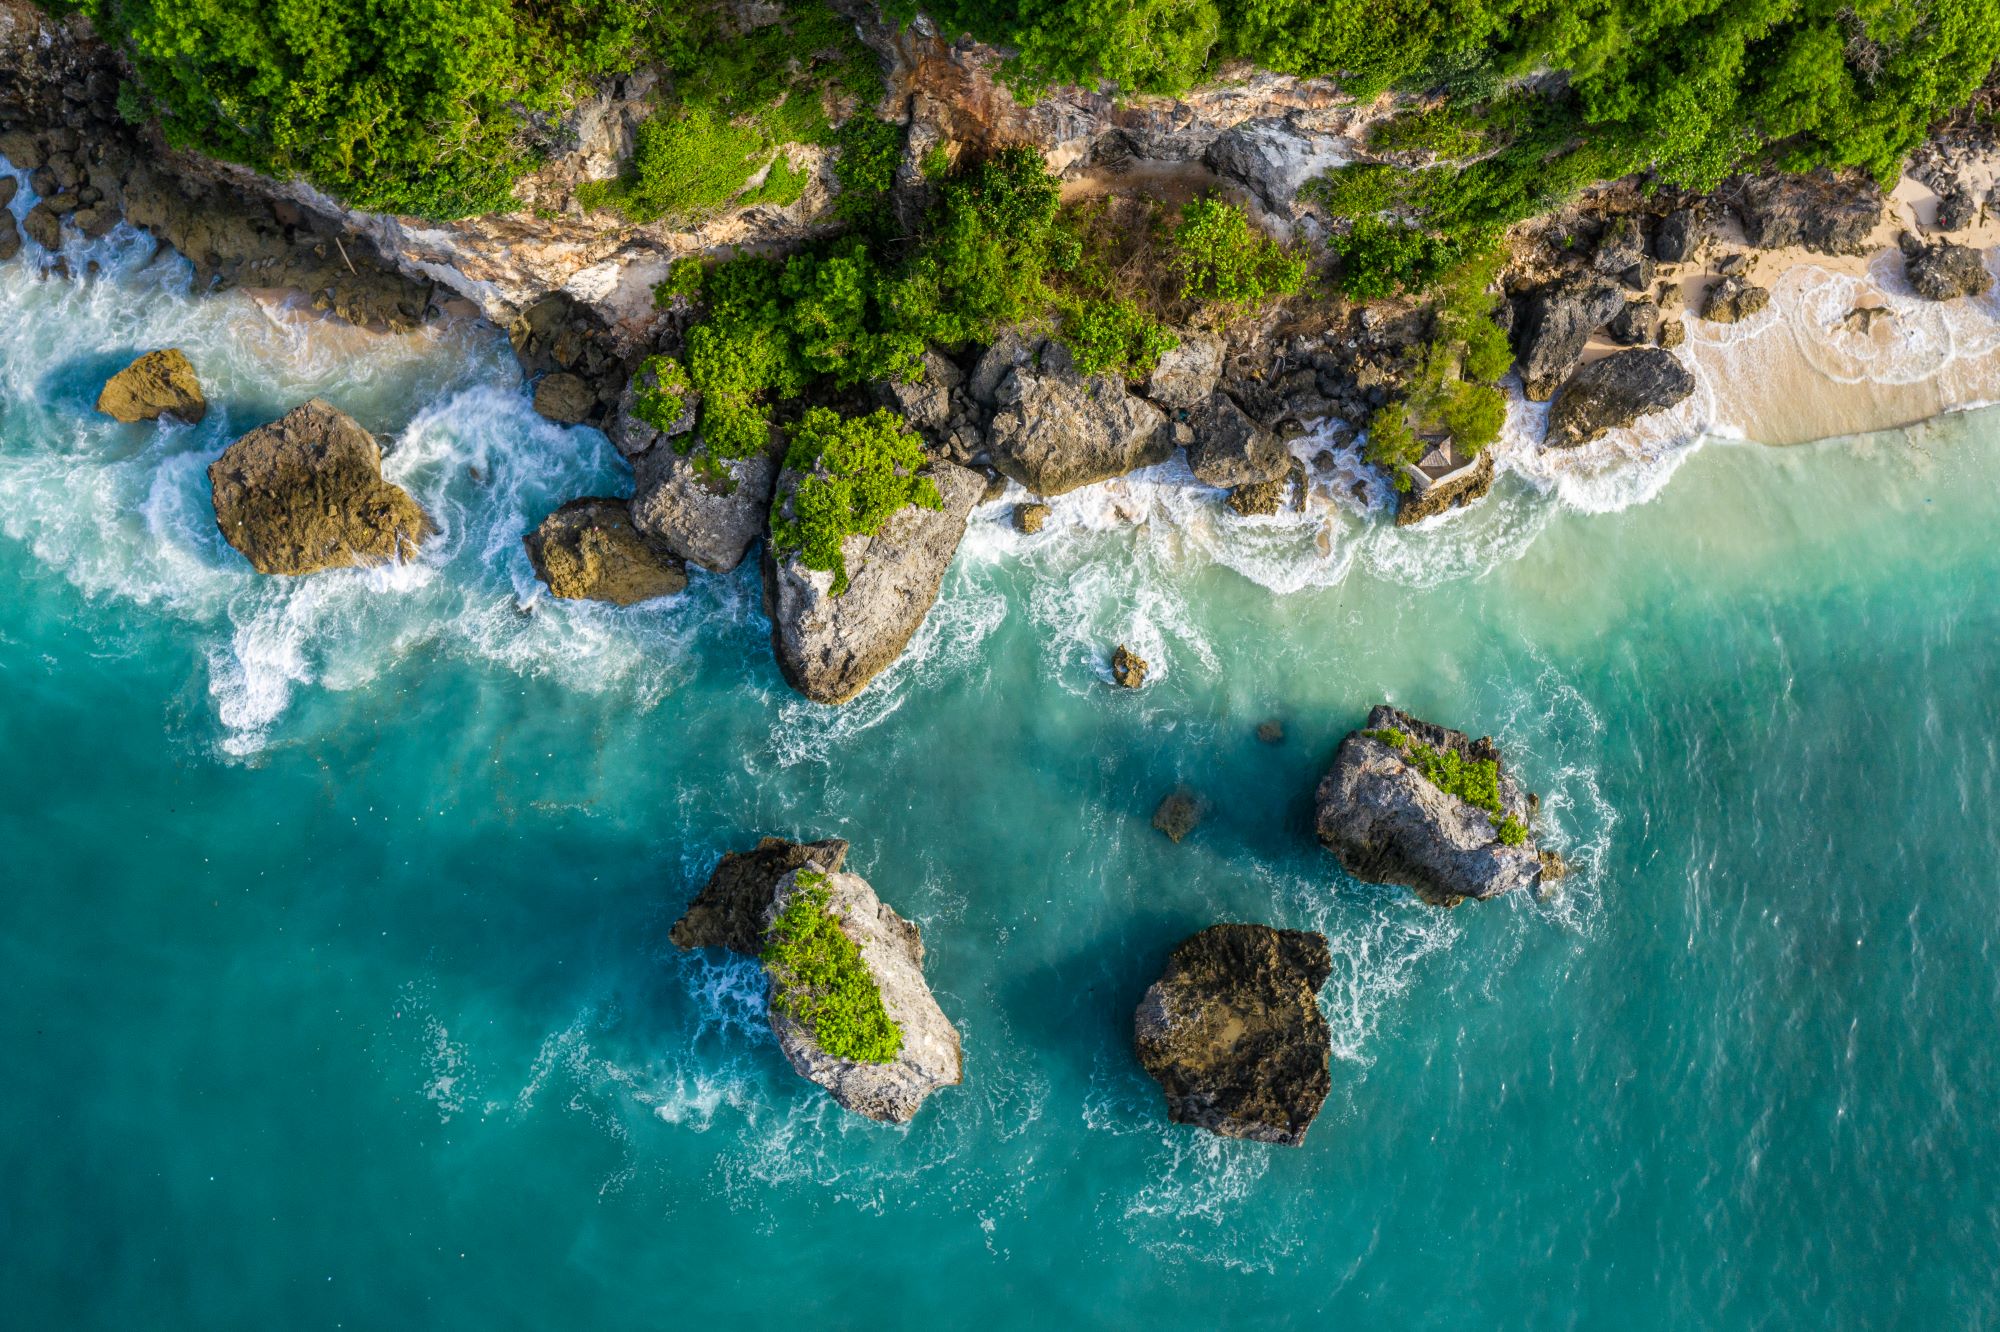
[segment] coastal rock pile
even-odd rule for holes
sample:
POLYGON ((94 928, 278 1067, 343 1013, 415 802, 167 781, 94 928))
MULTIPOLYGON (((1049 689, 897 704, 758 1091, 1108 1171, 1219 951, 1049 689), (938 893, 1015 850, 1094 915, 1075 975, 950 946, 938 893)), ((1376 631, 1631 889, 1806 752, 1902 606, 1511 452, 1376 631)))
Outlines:
POLYGON ((523 540, 537 575, 556 597, 603 600, 621 606, 682 592, 688 584, 683 562, 634 528, 626 501, 614 498, 591 497, 569 501, 556 510, 523 540))
POLYGON ((1941 302, 1965 297, 1983 295, 1993 287, 1993 279, 1979 250, 1946 241, 1926 244, 1906 231, 1898 238, 1907 277, 1913 289, 1926 299, 1941 302))
POLYGON ((199 424, 205 417, 208 406, 191 362, 179 349, 167 349, 144 354, 105 383, 95 403, 96 410, 128 423, 156 419, 165 414, 188 424, 199 424))
POLYGON ((1838 176, 1824 169, 1808 174, 1780 172, 1741 181, 1731 198, 1749 244, 1760 249, 1799 247, 1826 255, 1861 255, 1869 252, 1871 235, 1881 223, 1887 200, 1875 182, 1857 174, 1838 176))
POLYGON ((1641 417, 1675 406, 1694 392, 1695 376, 1671 352, 1656 348, 1618 352, 1585 365, 1565 383, 1550 411, 1544 447, 1560 448, 1580 446, 1597 438, 1610 429, 1626 427, 1641 417))
POLYGON ((208 469, 217 521, 225 538, 263 574, 301 575, 336 567, 378 564, 414 557, 422 541, 436 530, 427 515, 405 491, 381 477, 381 453, 375 438, 354 419, 316 398, 234 442, 208 469))
POLYGON ((1533 800, 1517 786, 1490 740, 1472 740, 1463 733, 1416 719, 1393 707, 1381 704, 1370 712, 1366 728, 1347 735, 1316 794, 1316 826, 1319 839, 1349 873, 1367 881, 1408 886, 1429 902, 1448 905, 1465 898, 1486 898, 1541 882, 1542 859, 1531 834, 1511 846, 1502 840, 1495 814, 1441 788, 1412 760, 1416 744, 1435 756, 1455 755, 1457 763, 1494 763, 1500 816, 1514 820, 1525 832, 1533 811, 1533 800))
MULTIPOLYGON (((803 695, 820 703, 837 704, 854 697, 868 681, 896 660, 928 614, 962 538, 970 512, 983 496, 986 481, 977 473, 948 462, 934 462, 928 471, 943 503, 935 510, 910 505, 891 516, 874 536, 849 536, 842 547, 850 584, 837 596, 832 593, 834 574, 806 567, 795 552, 779 556, 767 541, 764 562, 766 608, 771 620, 773 649, 785 678, 803 695)), ((797 482, 789 471, 780 482, 781 492, 797 482)))
POLYGON ((1013 349, 996 345, 973 374, 974 397, 990 378, 995 408, 987 439, 992 466, 1039 496, 1050 497, 1168 460, 1176 447, 1166 417, 1158 407, 1128 392, 1122 381, 1109 375, 1086 376, 1077 370, 1067 349, 1056 343, 1044 343, 1035 359, 999 368, 987 362, 1011 354, 1013 349))
POLYGON ((920 929, 881 901, 869 884, 857 875, 809 866, 786 873, 775 886, 767 923, 775 922, 798 891, 822 885, 827 894, 826 911, 859 951, 868 979, 874 983, 887 1016, 900 1033, 900 1048, 886 1063, 849 1059, 826 1050, 811 1026, 773 1001, 768 1019, 779 1046, 797 1073, 825 1088, 842 1108, 884 1123, 908 1123, 934 1091, 962 1082, 963 1060, 961 1035, 943 1013, 922 974, 923 952, 920 929))
POLYGON ((1160 977, 1147 990, 1134 1015, 1134 1045, 1141 1064, 1165 1091, 1170 1118, 1220 1135, 1298 1147, 1330 1090, 1330 1029, 1316 999, 1331 970, 1331 951, 1324 935, 1251 924, 1217 924, 1190 937, 1175 949, 1160 977))

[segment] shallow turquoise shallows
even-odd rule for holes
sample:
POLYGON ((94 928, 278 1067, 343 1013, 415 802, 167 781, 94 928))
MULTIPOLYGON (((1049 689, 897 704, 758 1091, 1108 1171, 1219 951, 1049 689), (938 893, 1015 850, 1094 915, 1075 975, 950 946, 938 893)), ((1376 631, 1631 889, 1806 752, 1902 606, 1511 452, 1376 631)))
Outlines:
POLYGON ((921 1327, 1970 1328, 1999 1324, 2000 864, 2000 415, 1964 416, 1910 433, 1787 450, 1709 443, 1645 504, 1589 517, 1509 482, 1483 507, 1414 535, 1361 519, 1248 524, 1165 488, 1132 492, 1146 523, 1110 526, 1074 500, 1033 540, 983 512, 910 659, 841 711, 797 700, 771 663, 753 569, 632 611, 538 599, 518 537, 561 499, 630 485, 604 438, 534 419, 501 343, 472 329, 385 343, 264 311, 243 295, 189 300, 186 267, 125 231, 71 258, 79 283, 0 271, 0 840, 9 862, 0 904, 0 1323, 32 1329, 921 1327), (852 1119, 789 1071, 762 1025, 754 963, 676 953, 665 931, 721 852, 769 833, 849 837, 853 864, 925 931, 930 980, 966 1039, 966 1078, 900 1131, 852 1119), (1177 939, 1220 918, 1323 929, 1332 941, 1333 1095, 1300 1151, 1222 1141, 1172 1124, 1128 1049, 1132 1006, 1177 939), (1310 837, 1310 794, 1339 737, 1380 699, 1503 740, 1576 870, 1560 895, 1436 910, 1344 877, 1310 837), (287 581, 256 578, 216 535, 203 470, 227 440, 315 393, 360 416, 444 531, 415 568, 287 581), (88 409, 108 371, 162 344, 188 350, 216 404, 201 428, 114 425, 88 409), (1178 847, 1149 828, 1153 805, 1180 783, 1209 800, 1207 820, 1178 847), (1121 640, 1155 662, 1143 692, 1111 688, 1103 658, 1121 640))

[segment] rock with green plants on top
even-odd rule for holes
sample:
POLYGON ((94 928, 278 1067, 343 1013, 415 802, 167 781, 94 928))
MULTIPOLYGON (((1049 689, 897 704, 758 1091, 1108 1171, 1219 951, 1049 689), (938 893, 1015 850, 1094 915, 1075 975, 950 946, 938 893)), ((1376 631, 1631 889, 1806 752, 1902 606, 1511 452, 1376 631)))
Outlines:
POLYGON ((1349 734, 1342 742, 1315 798, 1318 838, 1348 872, 1366 881, 1407 886, 1433 904, 1452 905, 1465 898, 1486 898, 1542 883, 1545 865, 1530 827, 1535 803, 1507 771, 1493 742, 1419 720, 1387 704, 1372 709, 1365 728, 1349 734))
POLYGON ((809 862, 779 878, 771 897, 760 959, 769 981, 769 1021, 779 1046, 797 1073, 823 1087, 844 1109, 884 1123, 908 1123, 933 1092, 963 1081, 962 1037, 940 1008, 923 975, 923 947, 919 928, 886 905, 862 877, 809 862))

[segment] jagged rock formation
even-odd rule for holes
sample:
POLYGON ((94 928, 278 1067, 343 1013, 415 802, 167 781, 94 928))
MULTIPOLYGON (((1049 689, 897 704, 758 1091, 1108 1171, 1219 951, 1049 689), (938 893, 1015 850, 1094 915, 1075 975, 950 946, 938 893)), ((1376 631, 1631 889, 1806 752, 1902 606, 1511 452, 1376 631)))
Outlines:
MULTIPOLYGON (((884 1009, 901 1033, 901 1049, 888 1064, 859 1062, 830 1053, 820 1045, 808 1027, 773 1003, 768 1020, 781 1049, 797 1073, 825 1088, 842 1108, 885 1123, 907 1123, 933 1092, 963 1081, 962 1037, 941 1010, 924 978, 921 930, 882 902, 865 880, 851 873, 813 870, 824 875, 828 911, 859 950, 863 964, 878 989, 884 1009)), ((765 923, 776 920, 800 885, 801 870, 795 869, 778 880, 765 923)))
POLYGON ((1413 490, 1399 494, 1395 521, 1398 526, 1412 525, 1456 508, 1462 508, 1489 494, 1495 475, 1495 465, 1490 452, 1483 452, 1470 471, 1420 491, 1413 490))
POLYGON ((1191 791, 1177 788, 1162 799, 1152 816, 1152 826, 1175 843, 1182 841, 1199 823, 1204 812, 1203 802, 1191 791))
POLYGON ((1728 276, 1708 288, 1699 317, 1710 322, 1733 324, 1749 318, 1767 308, 1772 295, 1767 288, 1750 283, 1744 275, 1737 273, 1728 276))
POLYGON ((206 417, 207 403, 192 365, 184 353, 174 348, 147 353, 107 380, 95 403, 96 410, 128 423, 156 419, 165 414, 188 424, 198 424, 206 417))
POLYGON ((1551 448, 1575 447, 1592 441, 1611 429, 1627 427, 1642 417, 1675 406, 1693 393, 1696 383, 1692 372, 1668 350, 1652 348, 1615 353, 1585 365, 1564 384, 1551 408, 1544 445, 1551 448))
POLYGON ((1532 835, 1513 847, 1500 842, 1490 813, 1442 790, 1407 760, 1399 748, 1366 732, 1395 730, 1439 753, 1452 749, 1466 760, 1490 760, 1499 765, 1499 797, 1503 813, 1527 825, 1534 802, 1516 783, 1489 739, 1472 740, 1463 733, 1416 719, 1386 704, 1371 710, 1366 728, 1347 735, 1316 795, 1316 826, 1319 839, 1348 872, 1366 881, 1407 886, 1431 903, 1450 904, 1465 898, 1485 898, 1540 883, 1543 867, 1532 835))
POLYGON ((688 562, 718 573, 732 572, 764 534, 774 488, 779 473, 780 443, 774 440, 771 452, 746 459, 706 462, 667 443, 649 450, 633 461, 635 486, 631 507, 635 527, 688 562))
POLYGON ((997 345, 974 371, 972 393, 978 399, 984 382, 992 382, 993 419, 987 434, 992 466, 1039 496, 1050 497, 1168 460, 1175 446, 1165 415, 1151 403, 1128 392, 1122 381, 1110 376, 1085 376, 1076 369, 1067 349, 1053 342, 1042 344, 1033 358, 1006 365, 998 374, 988 362, 1015 354, 1011 346, 997 345))
POLYGON ((1993 279, 1979 250, 1945 241, 1927 244, 1905 231, 1899 238, 1906 274, 1912 287, 1920 296, 1933 301, 1945 301, 1984 294, 1993 288, 1993 279))
POLYGON ((1529 298, 1516 342, 1525 395, 1533 401, 1548 401, 1580 362, 1591 335, 1615 318, 1624 309, 1625 299, 1617 287, 1600 279, 1569 278, 1547 286, 1529 298))
POLYGON ((843 839, 827 839, 804 844, 765 836, 752 851, 726 853, 692 903, 669 931, 672 942, 682 949, 718 947, 753 956, 761 951, 778 881, 808 864, 828 874, 840 871, 850 845, 843 839))
MULTIPOLYGON (((796 690, 815 701, 830 704, 844 703, 898 658, 930 610, 963 535, 970 512, 985 493, 984 477, 949 462, 936 462, 928 471, 943 501, 938 510, 909 506, 892 515, 873 537, 849 536, 842 548, 850 583, 838 597, 832 593, 833 573, 806 568, 795 553, 777 554, 767 542, 764 563, 766 609, 772 623, 772 643, 781 671, 796 690)), ((790 479, 780 479, 781 492, 789 488, 790 479)))
POLYGON ((591 497, 567 501, 522 540, 538 577, 556 597, 603 600, 622 607, 683 591, 688 583, 683 563, 659 544, 635 530, 626 501, 614 498, 591 497))
POLYGON ((1135 1013, 1134 1042, 1140 1063, 1165 1091, 1170 1118, 1220 1135, 1298 1147, 1330 1090, 1330 1029, 1316 999, 1331 970, 1330 946, 1323 935, 1248 924, 1218 924, 1193 935, 1175 949, 1159 979, 1148 988, 1135 1013))
POLYGON ((1733 194, 1732 205, 1742 223, 1746 240, 1760 250, 1798 246, 1827 255, 1858 255, 1868 252, 1870 236, 1881 223, 1887 199, 1872 181, 1858 175, 1837 176, 1825 169, 1806 175, 1776 173, 1741 181, 1733 194))
POLYGON ((208 469, 217 521, 224 536, 262 574, 300 575, 337 567, 377 564, 414 557, 422 541, 435 530, 431 520, 405 491, 381 477, 381 453, 375 438, 354 420, 322 400, 313 399, 274 422, 238 438, 208 469))
POLYGON ((1218 391, 1192 416, 1193 442, 1187 446, 1188 463, 1195 476, 1206 485, 1228 490, 1279 480, 1289 472, 1293 459, 1270 430, 1251 419, 1228 393, 1218 391))
POLYGON ((1122 644, 1115 649, 1112 660, 1112 673, 1115 681, 1121 688, 1138 689, 1143 685, 1149 671, 1149 662, 1122 644))
POLYGON ((1705 229, 1699 213, 1693 207, 1680 207, 1666 214, 1656 226, 1653 241, 1654 255, 1660 263, 1679 264, 1692 260, 1705 236, 1705 229))
POLYGON ((1222 339, 1211 334, 1191 333, 1181 338, 1177 346, 1162 354, 1146 381, 1145 396, 1155 404, 1169 411, 1191 411, 1207 403, 1217 387, 1223 370, 1224 345, 1222 339))

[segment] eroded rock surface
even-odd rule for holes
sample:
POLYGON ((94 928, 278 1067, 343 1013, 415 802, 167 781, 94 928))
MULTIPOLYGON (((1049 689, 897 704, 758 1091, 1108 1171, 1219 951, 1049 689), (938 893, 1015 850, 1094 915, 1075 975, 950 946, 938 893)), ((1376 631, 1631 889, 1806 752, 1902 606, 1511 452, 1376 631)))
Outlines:
POLYGON ((205 417, 208 406, 192 364, 179 349, 165 349, 144 354, 108 380, 97 398, 95 409, 127 424, 167 416, 189 424, 199 424, 205 417))
POLYGON ((556 597, 602 600, 622 607, 684 591, 688 581, 682 561, 658 542, 635 530, 625 499, 593 497, 569 501, 548 516, 523 542, 537 575, 556 597))
POLYGON ((1193 935, 1174 950, 1160 978, 1149 987, 1135 1012, 1134 1041, 1140 1063, 1165 1091, 1170 1118, 1220 1135, 1298 1147, 1330 1090, 1330 1030, 1316 998, 1331 971, 1330 948, 1324 935, 1251 924, 1218 924, 1193 935))
POLYGON ((774 442, 771 452, 746 459, 704 462, 696 453, 683 453, 670 441, 644 451, 633 462, 635 485, 630 511, 636 528, 688 562, 717 573, 733 572, 764 533, 779 468, 780 446, 774 442))
POLYGON ((314 398, 276 421, 238 438, 208 469, 218 524, 225 538, 263 574, 299 575, 337 567, 378 564, 414 557, 422 541, 435 530, 428 516, 404 490, 382 478, 380 448, 372 435, 352 418, 323 401, 314 398))
POLYGON ((1616 353, 1584 365, 1565 383, 1550 409, 1545 445, 1552 448, 1574 447, 1590 442, 1611 429, 1627 427, 1644 416, 1673 407, 1692 394, 1696 385, 1692 372, 1669 350, 1650 348, 1616 353))
POLYGON ((1546 402, 1579 364, 1591 335, 1618 316, 1625 307, 1625 298, 1617 286, 1602 280, 1571 279, 1557 282, 1536 293, 1528 302, 1518 339, 1519 366, 1527 398, 1546 402))
MULTIPOLYGON (((1007 368, 992 390, 995 410, 987 437, 994 467, 1039 496, 1051 497, 1167 460, 1175 448, 1165 415, 1149 402, 1128 392, 1123 382, 1113 376, 1085 376, 1076 369, 1066 349, 1053 343, 1042 346, 1038 363, 1024 362, 1007 368)), ((979 393, 984 360, 972 379, 974 397, 979 393)))
POLYGON ((827 874, 839 871, 850 845, 842 838, 800 843, 767 836, 751 851, 726 853, 692 903, 670 930, 671 941, 681 948, 721 947, 754 957, 762 950, 776 886, 786 875, 810 865, 827 874))
POLYGON ((1858 175, 1837 176, 1823 169, 1809 174, 1777 173, 1744 181, 1733 202, 1749 244, 1764 249, 1799 247, 1827 255, 1858 255, 1867 253, 1871 234, 1881 222, 1887 199, 1873 181, 1858 175))
POLYGON ((1993 280, 1980 250, 1946 241, 1927 244, 1906 232, 1899 238, 1907 279, 1920 296, 1933 301, 1945 301, 1984 294, 1993 288, 1993 280))
POLYGON ((1192 418, 1194 440, 1187 448, 1188 462, 1197 479, 1210 486, 1229 489, 1277 480, 1287 476, 1293 457, 1272 432, 1249 417, 1229 394, 1218 391, 1192 418))

